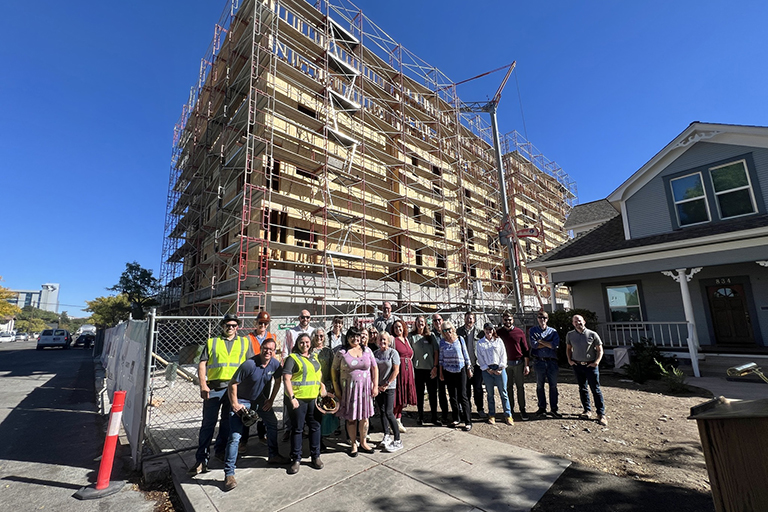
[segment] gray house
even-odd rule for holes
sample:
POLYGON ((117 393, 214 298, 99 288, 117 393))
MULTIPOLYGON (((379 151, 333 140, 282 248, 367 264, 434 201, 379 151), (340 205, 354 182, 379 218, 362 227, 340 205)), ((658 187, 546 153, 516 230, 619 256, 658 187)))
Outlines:
POLYGON ((694 122, 605 199, 577 207, 572 225, 577 237, 530 263, 528 267, 546 271, 552 283, 563 283, 571 288, 573 307, 590 309, 599 315, 601 335, 607 346, 621 346, 645 336, 668 350, 690 355, 697 376, 699 352, 735 353, 768 353, 768 127, 711 124, 694 122))

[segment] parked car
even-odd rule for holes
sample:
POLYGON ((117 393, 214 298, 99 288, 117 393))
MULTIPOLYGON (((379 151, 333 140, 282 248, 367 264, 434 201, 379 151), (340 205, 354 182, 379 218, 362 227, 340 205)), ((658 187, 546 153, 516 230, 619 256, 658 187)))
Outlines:
POLYGON ((28 341, 30 338, 28 333, 24 332, 18 332, 15 337, 15 341, 28 341))
POLYGON ((85 348, 90 348, 93 344, 95 339, 95 335, 88 333, 84 333, 79 335, 75 341, 74 345, 77 346, 81 345, 85 348))
POLYGON ((11 342, 15 341, 15 336, 13 332, 11 331, 2 331, 4 332, 0 332, 0 342, 11 342))
POLYGON ((69 349, 72 342, 72 337, 68 331, 61 329, 45 329, 40 335, 37 342, 37 350, 41 350, 46 347, 55 346, 59 346, 65 349, 69 349))

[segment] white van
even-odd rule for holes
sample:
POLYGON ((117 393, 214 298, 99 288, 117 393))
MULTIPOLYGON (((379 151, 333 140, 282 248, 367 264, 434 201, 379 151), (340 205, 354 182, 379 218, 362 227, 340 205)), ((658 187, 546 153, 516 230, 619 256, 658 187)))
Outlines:
POLYGON ((41 350, 46 347, 50 347, 59 346, 65 349, 69 349, 72 342, 72 337, 68 331, 61 329, 45 329, 40 335, 38 339, 36 349, 41 350))

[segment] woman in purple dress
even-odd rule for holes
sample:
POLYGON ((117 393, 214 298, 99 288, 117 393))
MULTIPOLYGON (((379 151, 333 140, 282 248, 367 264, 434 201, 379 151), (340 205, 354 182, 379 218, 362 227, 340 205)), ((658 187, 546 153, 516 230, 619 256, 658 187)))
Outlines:
POLYGON ((351 444, 349 455, 356 458, 358 451, 357 442, 359 434, 360 446, 360 451, 373 454, 373 450, 364 439, 368 429, 368 421, 374 412, 373 399, 378 393, 378 367, 371 351, 365 349, 361 343, 360 331, 353 327, 348 330, 344 347, 336 353, 332 368, 332 377, 335 395, 340 398, 340 406, 337 415, 346 421, 347 431, 351 444))

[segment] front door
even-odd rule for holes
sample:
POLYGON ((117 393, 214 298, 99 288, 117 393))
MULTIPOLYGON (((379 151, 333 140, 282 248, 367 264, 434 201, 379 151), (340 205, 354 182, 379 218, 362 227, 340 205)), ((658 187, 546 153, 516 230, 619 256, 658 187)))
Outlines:
POLYGON ((748 304, 743 285, 739 284, 723 284, 725 285, 706 286, 716 341, 717 345, 737 345, 742 346, 755 344, 748 308, 748 304))

